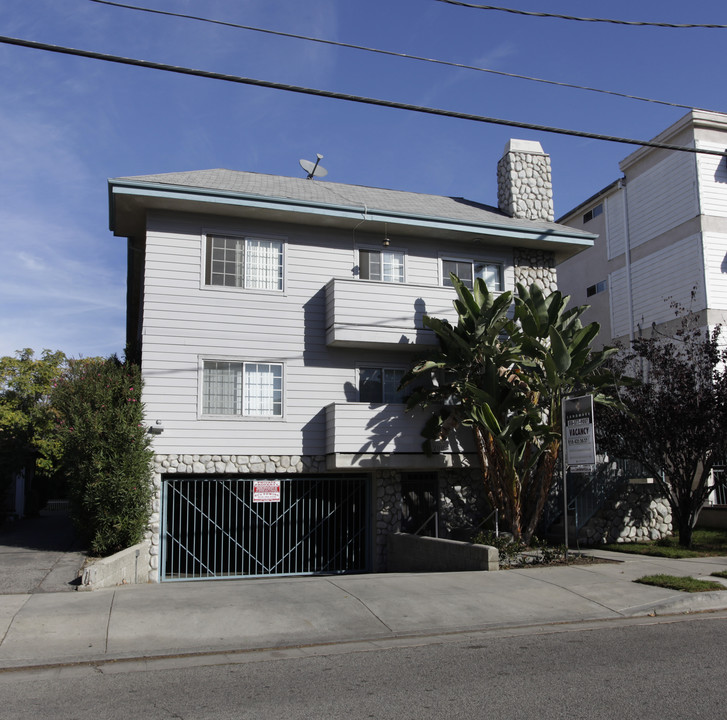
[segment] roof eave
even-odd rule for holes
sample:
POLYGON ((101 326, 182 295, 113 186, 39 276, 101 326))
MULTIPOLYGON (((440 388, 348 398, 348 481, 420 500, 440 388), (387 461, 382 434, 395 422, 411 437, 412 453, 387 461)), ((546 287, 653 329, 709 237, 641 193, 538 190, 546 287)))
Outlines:
POLYGON ((247 208, 286 214, 304 214, 310 216, 380 222, 413 228, 430 229, 503 238, 526 243, 545 242, 556 244, 571 254, 591 246, 595 239, 595 235, 570 228, 521 226, 433 216, 427 216, 381 209, 365 209, 360 206, 340 205, 278 197, 271 197, 196 187, 192 188, 158 183, 143 183, 122 179, 109 179, 109 192, 110 229, 116 234, 119 228, 117 198, 121 196, 134 197, 148 201, 165 202, 191 202, 197 205, 225 205, 229 207, 247 208))

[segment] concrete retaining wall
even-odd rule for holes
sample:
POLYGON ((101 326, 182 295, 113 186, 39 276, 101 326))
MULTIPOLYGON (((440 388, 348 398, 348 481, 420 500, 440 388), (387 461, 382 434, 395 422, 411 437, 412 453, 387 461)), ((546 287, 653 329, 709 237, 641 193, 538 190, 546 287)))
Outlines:
POLYGON ((697 527, 701 528, 718 529, 727 529, 727 507, 723 506, 704 506, 700 512, 697 523, 697 527))
POLYGON ((108 557, 92 561, 84 568, 80 589, 91 590, 125 584, 147 583, 149 579, 150 541, 144 541, 108 557))
POLYGON ((431 572, 450 571, 499 570, 499 556, 496 548, 489 546, 429 537, 422 537, 404 533, 389 533, 388 538, 388 572, 431 572))

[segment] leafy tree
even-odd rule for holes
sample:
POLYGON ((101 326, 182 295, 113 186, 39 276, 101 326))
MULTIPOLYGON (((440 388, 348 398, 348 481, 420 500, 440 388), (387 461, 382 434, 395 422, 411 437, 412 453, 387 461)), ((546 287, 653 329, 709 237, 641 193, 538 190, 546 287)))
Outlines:
POLYGON ((685 314, 674 335, 669 337, 655 333, 650 337, 636 339, 619 365, 620 371, 634 376, 620 391, 620 406, 599 410, 596 424, 600 446, 616 456, 638 460, 651 474, 671 506, 673 522, 678 529, 680 546, 690 547, 694 528, 700 511, 710 492, 709 483, 712 467, 726 454, 727 442, 727 351, 721 348, 719 326, 710 332, 695 325, 685 314))
POLYGON ((108 359, 70 360, 66 371, 54 390, 53 402, 58 414, 57 428, 62 443, 64 463, 75 524, 91 551, 99 555, 108 555, 140 541, 148 521, 151 497, 150 441, 144 425, 141 398, 141 375, 139 367, 112 357, 108 359))
POLYGON ((64 368, 66 359, 62 352, 45 350, 37 358, 32 349, 23 349, 14 356, 0 357, 0 490, 4 488, 18 472, 34 463, 38 470, 47 477, 57 469, 60 458, 60 445, 54 432, 55 416, 50 401, 52 387, 64 368))
MULTIPOLYGON (((482 280, 477 279, 472 292, 455 276, 451 276, 458 297, 454 304, 459 317, 456 327, 445 320, 425 316, 423 322, 438 336, 439 348, 419 363, 406 375, 401 384, 414 386, 407 407, 432 407, 433 413, 422 433, 428 440, 441 439, 457 426, 472 428, 487 496, 517 539, 529 542, 539 522, 552 482, 561 444, 561 399, 577 389, 602 390, 612 378, 601 366, 613 350, 591 353, 591 345, 600 328, 595 322, 583 327, 579 319, 587 306, 567 309, 568 298, 557 291, 546 296, 536 283, 529 288, 518 283, 516 297, 509 291, 493 297, 482 280)), ((606 395, 596 394, 596 400, 606 401, 606 395)))

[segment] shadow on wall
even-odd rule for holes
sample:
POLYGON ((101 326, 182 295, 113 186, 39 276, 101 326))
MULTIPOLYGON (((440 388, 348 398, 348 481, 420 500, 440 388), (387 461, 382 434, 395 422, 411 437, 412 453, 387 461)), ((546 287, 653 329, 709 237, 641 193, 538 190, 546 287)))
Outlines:
POLYGON ((303 306, 304 321, 303 330, 304 334, 303 341, 303 365, 308 366, 314 366, 327 365, 326 352, 326 290, 325 286, 317 291, 303 306))
POLYGON ((720 161, 715 171, 714 180, 717 183, 727 183, 727 157, 723 157, 720 161))
POLYGON ((325 408, 321 408, 304 424, 301 430, 302 450, 302 455, 324 455, 326 426, 325 408))
POLYGON ((381 409, 366 423, 366 438, 361 447, 360 453, 355 457, 359 460, 362 455, 374 453, 397 452, 397 439, 403 436, 401 418, 402 409, 400 405, 387 405, 381 405, 381 409))

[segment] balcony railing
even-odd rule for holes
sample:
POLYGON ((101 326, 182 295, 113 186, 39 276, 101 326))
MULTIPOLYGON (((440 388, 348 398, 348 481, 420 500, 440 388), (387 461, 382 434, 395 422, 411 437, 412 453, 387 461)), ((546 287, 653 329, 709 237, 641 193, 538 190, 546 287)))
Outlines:
POLYGON ((347 279, 332 279, 326 286, 326 313, 327 345, 332 346, 376 347, 404 349, 436 344, 436 338, 433 332, 425 328, 422 321, 424 314, 456 321, 457 316, 452 304, 456 296, 452 288, 347 279))

